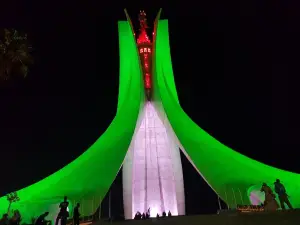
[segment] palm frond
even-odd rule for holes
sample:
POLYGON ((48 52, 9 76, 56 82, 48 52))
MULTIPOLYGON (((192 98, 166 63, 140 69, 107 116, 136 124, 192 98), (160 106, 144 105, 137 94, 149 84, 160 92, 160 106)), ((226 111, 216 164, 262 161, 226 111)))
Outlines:
POLYGON ((25 77, 28 75, 29 67, 33 62, 33 58, 30 53, 31 53, 31 47, 28 42, 27 38, 27 34, 21 35, 17 30, 13 29, 4 29, 4 35, 2 39, 0 39, 0 78, 4 79, 8 79, 13 73, 17 73, 25 77))

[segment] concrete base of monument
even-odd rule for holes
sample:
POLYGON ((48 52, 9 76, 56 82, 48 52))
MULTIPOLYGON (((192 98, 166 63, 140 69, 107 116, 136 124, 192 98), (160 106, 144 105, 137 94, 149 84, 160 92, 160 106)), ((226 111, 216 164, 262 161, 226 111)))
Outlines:
POLYGON ((223 224, 230 225, 285 225, 293 225, 299 224, 300 218, 300 210, 286 210, 288 211, 264 212, 244 213, 240 213, 232 211, 212 215, 204 215, 182 216, 161 218, 157 219, 141 220, 111 221, 113 222, 105 221, 98 221, 93 223, 93 225, 100 225, 111 224, 111 223, 119 225, 145 225, 154 223, 158 225, 197 225, 201 224, 206 225, 219 225, 223 224))

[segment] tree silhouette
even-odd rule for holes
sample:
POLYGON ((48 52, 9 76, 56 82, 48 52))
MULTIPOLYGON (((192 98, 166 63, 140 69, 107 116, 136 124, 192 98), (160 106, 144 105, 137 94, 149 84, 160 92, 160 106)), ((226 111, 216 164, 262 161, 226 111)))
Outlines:
POLYGON ((33 64, 33 59, 31 55, 31 47, 27 39, 27 34, 21 34, 17 30, 13 29, 4 29, 0 37, 0 79, 6 80, 16 75, 24 77, 27 77, 29 65, 33 64))

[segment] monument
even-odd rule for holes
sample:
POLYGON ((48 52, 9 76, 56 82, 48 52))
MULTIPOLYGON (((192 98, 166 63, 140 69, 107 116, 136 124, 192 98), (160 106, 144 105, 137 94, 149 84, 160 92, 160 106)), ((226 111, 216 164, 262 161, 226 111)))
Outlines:
MULTIPOLYGON (((160 10, 153 25, 152 39, 148 36, 146 16, 143 10, 140 15, 140 30, 138 35, 135 34, 130 18, 125 10, 127 21, 118 22, 120 54, 120 76, 117 112, 115 117, 106 131, 93 145, 74 161, 50 176, 30 186, 17 191, 20 200, 10 206, 20 211, 24 222, 28 221, 46 211, 50 211, 50 217, 55 218, 58 210, 58 205, 66 194, 70 201, 69 209, 71 214, 73 206, 77 202, 81 203, 81 214, 86 216, 94 214, 108 191, 118 172, 123 164, 123 189, 125 217, 132 218, 137 211, 143 212, 150 208, 151 216, 170 210, 173 215, 185 215, 185 209, 183 179, 179 149, 184 153, 199 174, 215 192, 230 208, 234 208, 238 205, 260 205, 264 200, 264 195, 260 191, 263 181, 272 187, 275 180, 279 178, 285 186, 289 194, 291 203, 295 208, 300 207, 300 175, 266 165, 242 155, 219 142, 192 121, 180 106, 173 74, 170 50, 168 20, 160 20, 160 10)), ((0 200, 0 213, 6 213, 9 203, 5 195, 0 200)), ((201 102, 198 102, 199 107, 201 111, 201 102)))

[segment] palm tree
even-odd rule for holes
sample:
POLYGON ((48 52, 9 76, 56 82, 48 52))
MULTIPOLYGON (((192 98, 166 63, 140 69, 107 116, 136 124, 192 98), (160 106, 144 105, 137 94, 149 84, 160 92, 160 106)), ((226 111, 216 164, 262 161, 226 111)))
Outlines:
POLYGON ((31 50, 31 46, 29 44, 27 39, 27 35, 21 35, 17 30, 13 29, 4 29, 3 33, 2 38, 0 36, 0 79, 4 79, 6 80, 12 77, 12 75, 21 75, 22 77, 26 77, 28 73, 28 67, 33 63, 33 59, 30 54, 31 50))

